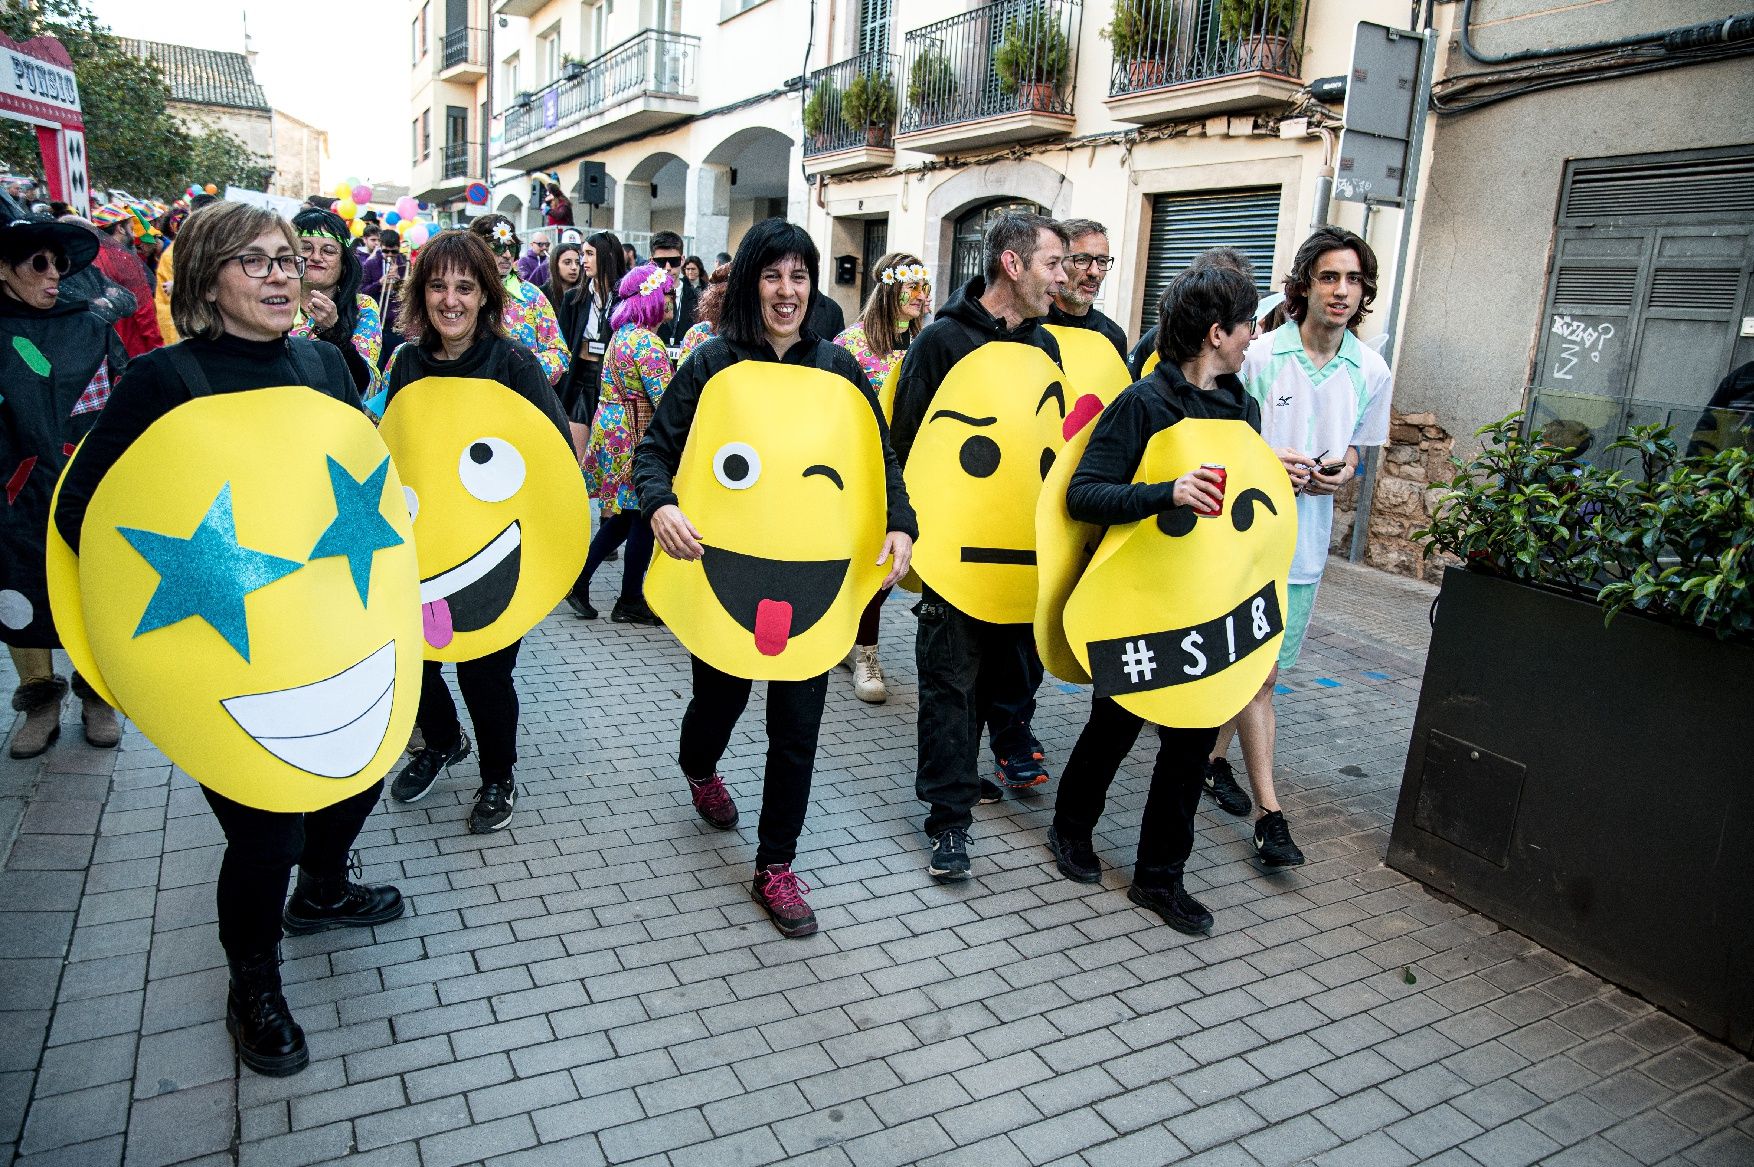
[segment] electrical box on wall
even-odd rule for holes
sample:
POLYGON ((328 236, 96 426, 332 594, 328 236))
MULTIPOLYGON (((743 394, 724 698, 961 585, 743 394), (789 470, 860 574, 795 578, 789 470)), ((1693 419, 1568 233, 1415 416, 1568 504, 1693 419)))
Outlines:
POLYGON ((834 265, 834 275, 835 283, 839 285, 854 285, 857 280, 857 257, 852 255, 835 256, 834 265))

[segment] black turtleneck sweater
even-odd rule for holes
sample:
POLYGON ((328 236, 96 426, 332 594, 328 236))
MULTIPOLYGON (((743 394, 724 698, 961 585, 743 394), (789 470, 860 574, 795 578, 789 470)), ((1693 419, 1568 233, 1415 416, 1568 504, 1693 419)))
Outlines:
POLYGON ((531 351, 504 337, 484 333, 456 359, 445 360, 436 350, 425 348, 414 342, 405 343, 397 351, 388 377, 386 402, 391 401, 407 385, 427 377, 475 378, 496 381, 524 397, 539 409, 571 445, 570 429, 555 392, 539 362, 531 351))
MULTIPOLYGON (((679 367, 661 399, 645 435, 634 451, 632 479, 646 517, 662 506, 678 503, 673 484, 703 390, 715 374, 743 360, 754 360, 816 368, 843 377, 865 396, 876 418, 883 447, 886 478, 886 529, 918 538, 917 524, 879 405, 860 364, 847 350, 814 335, 807 324, 797 341, 780 358, 765 340, 753 346, 738 345, 721 336, 702 343, 679 367)), ((800 412, 810 409, 808 401, 776 402, 776 410, 800 412)))
MULTIPOLYGON (((81 526, 89 503, 104 475, 151 424, 194 396, 173 363, 169 347, 148 352, 132 362, 84 442, 63 485, 54 520, 65 540, 77 552, 81 526)), ((215 394, 303 384, 359 409, 362 402, 342 357, 333 345, 306 339, 253 341, 226 334, 217 339, 187 338, 176 346, 194 358, 215 394), (311 384, 301 375, 290 354, 292 345, 305 346, 305 363, 322 371, 311 384)))

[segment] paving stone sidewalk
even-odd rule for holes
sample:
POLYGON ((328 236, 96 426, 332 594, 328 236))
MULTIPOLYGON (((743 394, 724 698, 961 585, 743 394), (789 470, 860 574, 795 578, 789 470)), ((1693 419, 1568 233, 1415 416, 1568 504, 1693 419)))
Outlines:
MULTIPOLYGON (((782 941, 748 897, 764 740, 759 689, 724 766, 745 825, 724 835, 697 821, 672 761, 688 679, 684 654, 664 631, 553 616, 524 644, 518 814, 503 835, 473 838, 462 825, 477 777, 467 762, 418 806, 382 805, 359 841, 367 879, 396 881, 413 902, 409 916, 369 933, 293 938, 285 945, 287 992, 313 1049, 308 1071, 279 1081, 239 1070, 222 1023, 226 975, 215 932, 213 890, 222 841, 196 787, 131 728, 118 752, 80 744, 75 706, 46 761, 0 765, 0 1162, 155 1167, 174 1163, 375 1167, 812 1164, 1334 1165, 1754 1165, 1754 1062, 1382 865, 1422 668, 1432 588, 1338 563, 1329 568, 1310 641, 1280 703, 1281 795, 1309 865, 1269 874, 1253 862, 1248 823, 1203 805, 1188 882, 1218 917, 1210 938, 1182 937, 1124 898, 1150 757, 1142 744, 1118 779, 1096 843, 1109 870, 1096 888, 1059 879, 1043 846, 1053 793, 980 809, 973 844, 976 879, 946 888, 926 878, 913 784, 915 688, 906 597, 892 599, 883 630, 892 701, 862 706, 840 672, 831 685, 813 801, 799 859, 824 931, 804 941, 782 941)), ((1053 770, 1063 763, 1089 708, 1086 692, 1048 680, 1036 722, 1053 770)))

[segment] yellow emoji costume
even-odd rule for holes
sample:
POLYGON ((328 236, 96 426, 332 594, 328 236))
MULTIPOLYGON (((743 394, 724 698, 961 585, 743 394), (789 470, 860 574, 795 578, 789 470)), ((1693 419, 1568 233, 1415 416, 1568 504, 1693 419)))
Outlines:
POLYGON ((70 639, 82 668, 172 761, 215 792, 259 810, 314 811, 358 793, 379 780, 400 756, 412 726, 419 692, 421 659, 415 554, 403 492, 386 448, 361 412, 311 389, 293 386, 192 399, 156 419, 105 473, 86 507, 77 557, 56 533, 50 563, 55 611, 81 632, 70 639))
POLYGON ((885 462, 878 423, 869 399, 847 379, 814 367, 743 360, 719 371, 703 386, 673 484, 679 507, 699 532, 705 555, 696 562, 655 555, 644 586, 648 603, 690 652, 723 673, 752 680, 803 681, 825 673, 851 649, 861 611, 877 591, 887 570, 874 562, 886 536, 885 462), (808 402, 808 408, 781 409, 777 402, 808 402))
POLYGON ((1133 382, 1124 361, 1118 354, 1113 344, 1101 332, 1073 326, 1048 323, 1042 327, 1058 341, 1061 355, 1060 364, 1077 396, 1094 395, 1105 405, 1111 402, 1133 382))
POLYGON ((431 376, 410 382, 391 397, 380 431, 409 492, 420 568, 420 604, 427 659, 442 661, 473 660, 505 648, 527 633, 560 602, 582 569, 588 547, 588 497, 573 449, 545 413, 514 390, 490 379, 431 376))
POLYGON ((950 368, 932 398, 908 456, 905 481, 919 516, 921 533, 912 564, 922 580, 954 607, 978 620, 1003 624, 1032 623, 1037 590, 1035 506, 1043 481, 1065 441, 1101 410, 1098 397, 1067 392, 1067 376, 1042 349, 1013 341, 993 341, 974 350, 950 368))
POLYGON ((1241 710, 1260 688, 1274 664, 1283 629, 1288 574, 1296 535, 1295 498, 1283 466, 1246 421, 1187 418, 1150 437, 1134 481, 1167 483, 1206 463, 1226 466, 1225 505, 1216 517, 1198 517, 1183 506, 1137 522, 1110 527, 1066 603, 1063 624, 1071 649, 1094 682, 1097 695, 1112 698, 1126 710, 1160 725, 1188 728, 1218 727, 1241 710))

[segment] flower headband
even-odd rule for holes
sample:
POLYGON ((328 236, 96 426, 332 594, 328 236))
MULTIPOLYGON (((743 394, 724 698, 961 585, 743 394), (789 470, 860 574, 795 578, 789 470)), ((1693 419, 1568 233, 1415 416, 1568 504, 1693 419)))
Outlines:
POLYGON ((496 251, 503 251, 510 247, 515 245, 515 232, 510 223, 502 220, 492 228, 492 238, 491 243, 496 251))
POLYGON ((923 264, 916 264, 882 269, 880 276, 881 282, 885 285, 892 285, 898 282, 930 284, 930 274, 923 264))
POLYGON ((661 267, 657 267, 642 282, 639 289, 639 296, 646 297, 655 294, 665 289, 669 283, 669 276, 667 270, 661 267))

